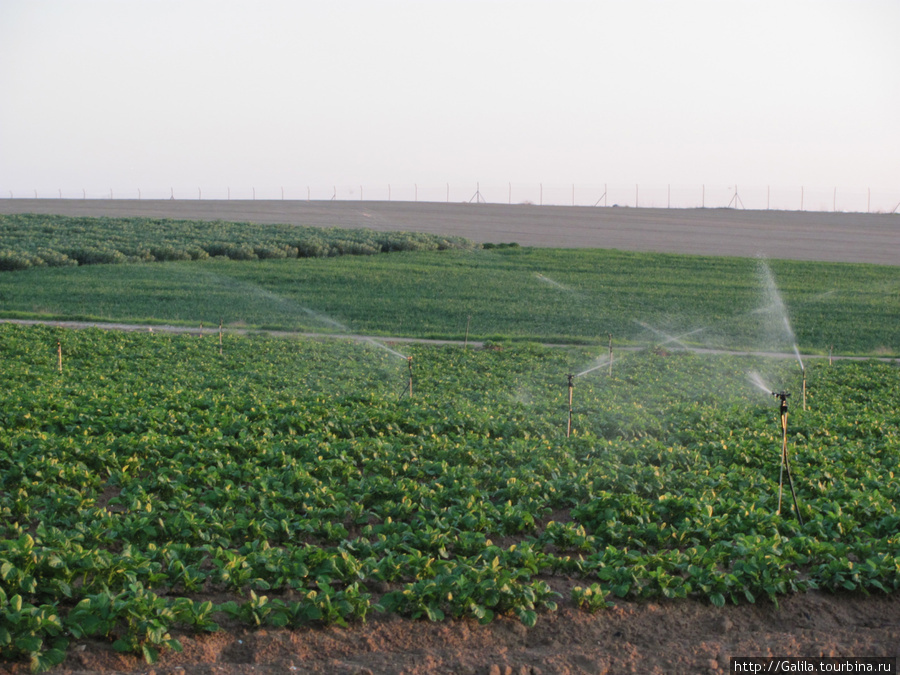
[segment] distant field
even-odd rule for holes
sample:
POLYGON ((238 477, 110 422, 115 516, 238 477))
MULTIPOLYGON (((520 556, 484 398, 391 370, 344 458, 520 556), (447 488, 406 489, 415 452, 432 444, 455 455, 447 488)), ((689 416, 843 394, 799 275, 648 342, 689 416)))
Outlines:
POLYGON ((84 216, 134 216, 196 220, 216 220, 296 224, 324 227, 365 228, 382 231, 400 230, 464 237, 476 242, 516 242, 523 246, 575 248, 602 248, 638 251, 748 257, 761 255, 772 258, 900 265, 900 215, 876 214, 765 211, 750 211, 726 209, 650 209, 442 203, 167 200, 98 200, 0 199, 0 213, 45 213, 84 216))
MULTIPOLYGON (((224 324, 254 328, 395 336, 464 339, 468 325, 470 339, 504 339, 605 344, 610 333, 619 345, 654 343, 678 347, 666 334, 694 346, 735 349, 789 351, 793 350, 755 260, 596 250, 507 248, 494 250, 409 252, 370 256, 252 261, 210 260, 144 264, 46 268, 0 273, 0 316, 12 318, 65 319, 213 325, 224 324)), ((900 355, 900 280, 895 267, 794 261, 770 261, 771 269, 800 349, 809 352, 878 355, 900 355)))

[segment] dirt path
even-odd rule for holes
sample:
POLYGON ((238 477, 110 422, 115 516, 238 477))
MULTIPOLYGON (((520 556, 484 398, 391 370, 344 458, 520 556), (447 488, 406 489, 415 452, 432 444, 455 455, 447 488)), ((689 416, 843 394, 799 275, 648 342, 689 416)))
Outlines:
POLYGON ((577 248, 599 248, 676 253, 870 263, 900 266, 900 214, 823 213, 819 212, 749 211, 730 209, 649 209, 480 204, 387 202, 159 200, 104 200, 0 199, 0 213, 41 213, 86 216, 173 218, 197 220, 221 220, 387 230, 402 230, 461 236, 480 243, 516 242, 524 246, 577 248))

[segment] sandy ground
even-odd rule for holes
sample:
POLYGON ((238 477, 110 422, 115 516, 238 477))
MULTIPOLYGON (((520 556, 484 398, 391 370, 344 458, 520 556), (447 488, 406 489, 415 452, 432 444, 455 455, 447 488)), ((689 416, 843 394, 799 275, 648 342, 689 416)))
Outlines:
MULTIPOLYGON (((593 615, 577 610, 563 600, 559 612, 542 615, 533 629, 505 617, 485 627, 469 621, 413 622, 393 616, 376 616, 367 623, 344 628, 251 631, 236 625, 210 635, 182 635, 183 654, 168 652, 154 665, 114 652, 106 641, 84 641, 71 646, 66 662, 52 671, 58 675, 117 672, 150 675, 181 673, 236 675, 246 673, 425 674, 518 675, 648 673, 685 674, 729 672, 729 659, 742 656, 900 656, 900 595, 869 596, 812 593, 784 598, 777 608, 768 602, 720 608, 695 600, 670 603, 624 602, 593 615)), ((138 216, 266 222, 432 232, 464 236, 479 242, 513 242, 533 246, 581 247, 875 263, 900 266, 900 216, 718 210, 677 210, 396 203, 16 200, 0 200, 0 213, 35 212, 81 215, 138 216)), ((574 581, 559 579, 550 581, 565 599, 574 581)), ((27 664, 0 664, 0 672, 27 673, 27 664)))
POLYGON ((315 201, 117 200, 5 199, 0 200, 0 213, 49 213, 92 216, 135 216, 238 221, 415 231, 462 236, 477 242, 516 242, 523 246, 611 248, 624 250, 831 261, 900 265, 900 214, 873 214, 735 210, 731 209, 653 209, 442 203, 315 201))

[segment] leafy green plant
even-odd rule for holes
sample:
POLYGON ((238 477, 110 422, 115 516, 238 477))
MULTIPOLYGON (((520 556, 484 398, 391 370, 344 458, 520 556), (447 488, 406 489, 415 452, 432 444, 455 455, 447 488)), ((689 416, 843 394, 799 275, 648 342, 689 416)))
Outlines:
POLYGON ((49 605, 35 606, 22 600, 21 594, 8 597, 0 586, 0 658, 5 660, 25 657, 29 659, 32 671, 38 672, 46 670, 64 661, 68 640, 63 637, 64 628, 55 608, 49 605))
POLYGON ((160 648, 168 648, 180 652, 182 648, 179 641, 171 637, 168 631, 179 620, 179 612, 162 598, 145 588, 139 583, 134 583, 119 594, 102 593, 89 596, 78 603, 66 616, 66 626, 74 637, 95 636, 115 638, 112 647, 118 651, 141 653, 147 663, 154 663, 158 658, 160 648))
POLYGON ((609 593, 603 589, 599 584, 594 583, 587 587, 575 586, 571 592, 571 599, 574 605, 593 614, 612 605, 608 600, 609 593))

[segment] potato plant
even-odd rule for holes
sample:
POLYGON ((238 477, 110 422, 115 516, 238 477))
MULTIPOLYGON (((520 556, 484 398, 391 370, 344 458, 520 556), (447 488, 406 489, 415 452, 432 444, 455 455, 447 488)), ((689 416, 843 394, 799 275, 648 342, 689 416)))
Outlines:
POLYGON ((528 626, 566 600, 594 612, 621 598, 696 598, 715 604, 769 601, 814 588, 837 592, 891 593, 900 588, 900 373, 892 363, 814 361, 807 365, 808 409, 791 399, 788 440, 803 526, 787 501, 777 513, 781 434, 776 401, 747 383, 748 370, 762 370, 775 388, 799 391, 796 361, 656 352, 620 352, 610 375, 604 368, 575 380, 572 436, 566 438, 566 373, 582 371, 598 354, 588 349, 495 344, 476 351, 454 347, 391 345, 413 359, 414 395, 406 395, 408 361, 371 343, 226 336, 221 352, 216 338, 2 325, 0 334, 0 658, 30 658, 36 670, 62 660, 68 642, 92 635, 153 662, 161 648, 178 649, 178 632, 215 629, 224 618, 254 626, 343 625, 385 610, 420 619, 517 617, 528 626), (578 580, 570 599, 552 591, 556 576, 578 580), (209 600, 224 593, 235 599, 219 605, 209 600))

